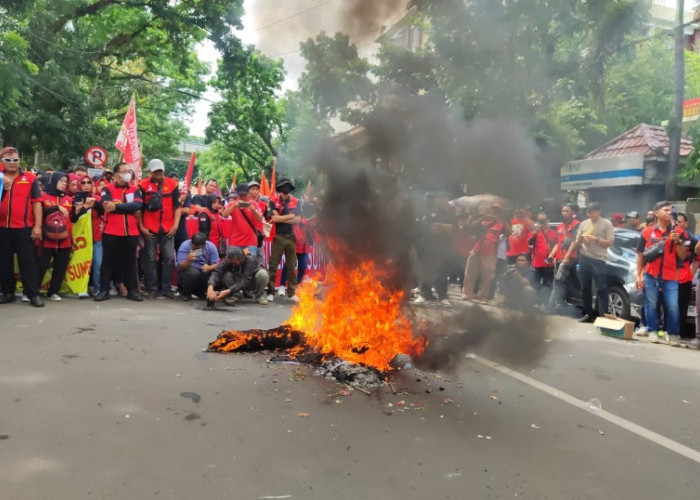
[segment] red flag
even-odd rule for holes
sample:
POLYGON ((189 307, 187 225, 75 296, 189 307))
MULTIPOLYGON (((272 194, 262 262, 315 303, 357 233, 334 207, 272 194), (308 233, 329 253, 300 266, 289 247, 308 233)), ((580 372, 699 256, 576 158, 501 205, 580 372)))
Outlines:
POLYGON ((271 174, 270 187, 271 195, 275 196, 276 192, 276 163, 277 161, 276 156, 273 160, 272 172, 271 174))
POLYGON ((123 153, 123 161, 131 166, 134 170, 137 178, 141 179, 141 155, 138 140, 135 100, 133 94, 130 103, 115 144, 116 149, 123 153))
POLYGON ((261 186, 260 190, 261 196, 272 196, 269 184, 268 183, 267 179, 264 172, 262 174, 261 180, 260 182, 261 186))
POLYGON ((196 154, 194 151, 191 155, 190 161, 187 169, 184 183, 185 189, 189 190, 192 180, 193 172, 195 164, 195 158, 196 154))

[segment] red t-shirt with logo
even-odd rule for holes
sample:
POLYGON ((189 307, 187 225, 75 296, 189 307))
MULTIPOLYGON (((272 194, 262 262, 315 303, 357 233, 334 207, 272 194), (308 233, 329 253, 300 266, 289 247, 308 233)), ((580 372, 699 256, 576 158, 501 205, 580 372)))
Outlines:
POLYGON ((257 222, 251 211, 244 208, 234 208, 231 214, 231 233, 228 240, 229 245, 238 247, 253 246, 257 246, 257 235, 255 231, 259 225, 261 230, 261 224, 257 222), (250 224, 246 221, 250 221, 250 224))
MULTIPOLYGON (((637 252, 641 253, 647 248, 651 247, 666 238, 664 246, 664 254, 659 258, 651 262, 645 263, 644 272, 656 278, 661 277, 662 280, 675 281, 679 281, 679 264, 676 252, 676 246, 670 238, 671 230, 670 225, 665 232, 656 225, 645 228, 642 232, 637 248, 637 252)), ((682 245, 684 231, 679 228, 675 228, 676 232, 681 236, 681 243, 682 245)))
POLYGON ((529 241, 532 235, 532 232, 530 228, 532 223, 529 219, 522 221, 515 217, 511 222, 511 233, 508 239, 509 246, 506 256, 513 257, 523 253, 528 254, 530 253, 529 241))
POLYGON ((42 201, 42 193, 37 179, 32 173, 20 171, 14 180, 9 190, 3 190, 0 205, 0 227, 14 229, 30 228, 34 226, 35 222, 33 210, 33 203, 42 201))

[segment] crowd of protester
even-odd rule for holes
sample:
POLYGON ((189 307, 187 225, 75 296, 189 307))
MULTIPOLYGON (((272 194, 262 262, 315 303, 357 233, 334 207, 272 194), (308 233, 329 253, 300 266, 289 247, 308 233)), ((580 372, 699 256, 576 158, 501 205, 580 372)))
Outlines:
POLYGON ((204 194, 192 196, 187 190, 181 190, 177 176, 166 176, 164 163, 159 158, 149 161, 145 177, 136 181, 131 167, 125 163, 118 163, 112 171, 92 169, 92 178, 85 167, 77 167, 70 173, 49 169, 39 174, 21 169, 19 151, 11 147, 0 149, 0 174, 3 180, 0 201, 0 304, 11 303, 19 298, 41 308, 45 300, 62 301, 61 292, 75 244, 71 226, 84 216, 90 218, 92 251, 89 284, 80 296, 92 296, 95 301, 105 301, 118 294, 136 302, 160 297, 190 301, 194 297, 206 300, 209 308, 221 300, 231 304, 247 298, 265 306, 275 299, 276 270, 284 255, 286 279, 279 293, 294 302, 298 301, 296 286, 304 277, 314 217, 303 217, 301 200, 292 195, 296 187, 290 179, 282 178, 276 182, 276 196, 261 197, 259 182, 240 183, 224 198, 215 179, 205 182, 204 194), (263 265, 263 240, 271 235, 270 273, 263 265), (52 273, 48 284, 41 285, 48 270, 52 273), (15 261, 21 284, 19 293, 15 261), (225 220, 231 230, 223 230, 225 220))
MULTIPOLYGON (((88 170, 79 166, 69 173, 50 169, 38 175, 20 168, 19 150, 8 146, 0 151, 1 196, 0 203, 0 303, 14 302, 19 297, 37 307, 44 306, 44 297, 58 302, 74 244, 70 225, 87 216, 92 230, 92 255, 89 284, 80 296, 91 296, 98 302, 119 294, 132 301, 161 298, 188 301, 198 297, 210 307, 221 301, 251 300, 265 306, 275 299, 278 267, 284 257, 279 295, 297 302, 296 287, 304 278, 313 232, 314 216, 307 217, 290 178, 278 179, 273 197, 261 196, 260 182, 238 183, 225 197, 215 179, 206 181, 203 194, 192 196, 175 175, 165 176, 165 165, 159 158, 149 161, 145 178, 136 181, 131 166, 122 163, 91 177, 88 170), (273 233, 268 267, 263 265, 263 241, 273 233), (16 293, 15 257, 22 286, 21 294, 16 293), (52 271, 48 284, 41 285, 48 270, 52 271)), ((692 293, 692 281, 700 262, 700 239, 688 231, 688 218, 666 202, 657 203, 643 220, 637 211, 603 217, 599 203, 589 202, 581 218, 572 203, 562 204, 559 224, 552 224, 547 211, 522 205, 509 212, 499 200, 480 204, 461 214, 445 193, 426 193, 423 213, 418 217, 415 247, 418 263, 416 303, 435 300, 449 306, 448 283, 461 283, 461 301, 500 301, 510 307, 535 308, 544 313, 567 314, 573 310, 567 300, 574 290, 580 296, 583 313, 580 322, 591 322, 608 311, 606 263, 609 246, 614 245, 616 227, 638 232, 636 283, 644 298, 638 334, 657 342, 680 343, 692 293)), ((687 343, 698 349, 700 332, 687 343)))
POLYGON ((458 214, 445 193, 428 193, 425 198, 424 210, 418 220, 420 225, 417 248, 417 258, 422 270, 413 302, 441 301, 447 305, 447 282, 461 283, 461 300, 502 302, 509 307, 534 309, 551 314, 571 314, 577 310, 568 303, 567 297, 579 296, 583 312, 580 322, 591 323, 609 311, 608 279, 606 265, 609 248, 615 244, 615 230, 639 232, 635 273, 636 287, 643 292, 643 303, 637 335, 649 337, 652 342, 679 345, 683 342, 694 349, 700 347, 700 326, 697 322, 694 337, 683 336, 692 293, 692 282, 700 263, 700 239, 689 231, 687 214, 677 212, 670 202, 660 201, 647 213, 645 222, 637 211, 603 217, 600 204, 589 201, 582 217, 577 214, 576 206, 568 202, 561 206, 561 222, 552 225, 549 213, 543 210, 532 211, 529 206, 518 206, 509 214, 498 201, 472 208, 471 212, 458 214), (439 253, 445 239, 452 241, 452 252, 439 253), (466 256, 466 263, 458 256, 466 256))

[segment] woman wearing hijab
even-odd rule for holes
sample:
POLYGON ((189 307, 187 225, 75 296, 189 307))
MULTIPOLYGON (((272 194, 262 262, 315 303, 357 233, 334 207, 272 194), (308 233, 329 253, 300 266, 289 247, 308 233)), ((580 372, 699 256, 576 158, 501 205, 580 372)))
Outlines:
POLYGON ((47 295, 48 300, 61 301, 59 291, 67 270, 72 246, 71 229, 71 222, 77 220, 77 213, 82 207, 83 203, 74 206, 72 197, 66 195, 68 176, 61 172, 52 172, 44 177, 44 194, 42 198, 42 204, 44 235, 39 246, 37 259, 39 276, 42 281, 47 270, 52 266, 53 272, 47 295), (63 216, 62 220, 65 225, 61 231, 66 237, 49 234, 46 229, 49 225, 47 220, 51 214, 59 211, 63 216))
POLYGON ((215 194, 211 195, 197 195, 192 198, 192 205, 191 210, 199 220, 198 231, 205 233, 208 240, 212 242, 217 248, 220 256, 226 255, 226 240, 223 236, 223 231, 220 213, 222 206, 221 197, 215 194))

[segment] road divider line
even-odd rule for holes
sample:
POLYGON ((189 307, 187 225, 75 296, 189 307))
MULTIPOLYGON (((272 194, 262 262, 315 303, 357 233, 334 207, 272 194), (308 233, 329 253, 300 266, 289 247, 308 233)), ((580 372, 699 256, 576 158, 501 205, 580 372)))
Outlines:
POLYGON ((473 359, 488 367, 517 380, 595 416, 599 417, 622 428, 669 450, 694 461, 700 464, 700 451, 696 450, 623 418, 602 409, 594 412, 589 410, 586 402, 573 396, 502 365, 477 355, 473 359))

